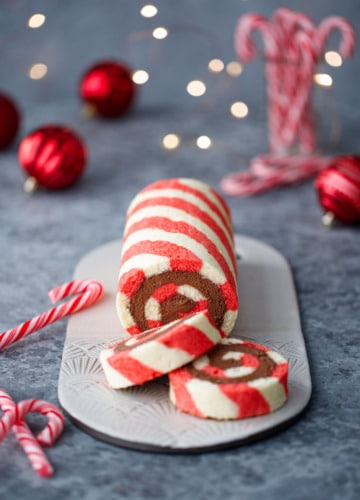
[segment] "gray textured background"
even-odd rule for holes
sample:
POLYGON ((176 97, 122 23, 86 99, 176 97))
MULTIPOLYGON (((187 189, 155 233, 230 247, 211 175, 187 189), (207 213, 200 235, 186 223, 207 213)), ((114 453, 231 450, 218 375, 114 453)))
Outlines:
MULTIPOLYGON (((220 54, 226 62, 234 58, 232 39, 236 19, 246 11, 257 11, 268 16, 280 1, 238 0, 157 1, 159 16, 149 21, 138 15, 142 2, 130 0, 27 1, 3 0, 0 4, 0 88, 13 94, 23 111, 23 125, 16 144, 0 156, 0 243, 1 247, 0 330, 5 330, 48 308, 47 290, 71 279, 75 265, 84 253, 103 243, 121 237, 125 211, 133 195, 146 184, 159 178, 180 175, 202 178, 217 187, 223 174, 245 167, 252 156, 266 150, 266 109, 262 61, 255 61, 227 88, 220 84, 220 95, 216 98, 216 80, 205 71, 208 59, 220 54), (23 176, 16 161, 18 141, 31 130, 50 121, 72 125, 85 139, 90 155, 87 171, 80 182, 68 191, 53 193, 38 191, 32 198, 22 191, 23 176), (119 121, 82 120, 76 90, 81 73, 94 61, 110 56, 121 58, 132 66, 147 68, 152 78, 141 91, 133 114, 119 121), (164 41, 151 44, 148 40, 124 47, 127 35, 159 25, 191 27, 196 29, 176 31, 164 41), (198 109, 198 102, 183 91, 187 81, 199 77, 207 80, 209 88, 206 110, 198 109), (177 152, 165 153, 159 145, 164 134, 174 131, 189 138, 177 152), (230 103, 239 99, 249 103, 250 113, 246 120, 236 121, 227 112, 230 103), (46 62, 49 74, 41 81, 32 81, 27 76, 27 69, 35 62, 46 62), (37 31, 25 28, 28 16, 37 11, 47 14, 47 23, 37 31), (211 136, 216 146, 208 151, 198 151, 190 139, 204 133, 211 136)), ((359 227, 338 227, 328 232, 320 225, 321 212, 311 180, 295 187, 279 189, 255 198, 229 199, 236 232, 260 239, 283 252, 293 269, 315 390, 308 410, 298 422, 272 438, 222 452, 196 455, 170 456, 137 452, 108 445, 83 433, 67 420, 64 433, 56 446, 46 451, 56 469, 55 477, 47 481, 36 477, 12 435, 0 445, 0 498, 6 500, 18 499, 179 498, 218 498, 355 499, 359 490, 359 339, 359 227)), ((35 396, 57 404, 57 384, 66 324, 65 319, 0 352, 0 385, 17 400, 35 396)), ((329 92, 316 90, 316 101, 323 150, 333 154, 359 152, 359 54, 338 69, 327 68, 334 77, 332 97, 336 102, 337 116, 342 126, 341 140, 329 150, 328 123, 332 115, 329 92)), ((359 24, 360 4, 353 1, 291 1, 291 6, 312 15, 318 22, 327 15, 340 14, 359 24)), ((31 420, 37 429, 43 423, 35 417, 31 420)), ((337 48, 337 36, 330 39, 330 46, 337 48)))

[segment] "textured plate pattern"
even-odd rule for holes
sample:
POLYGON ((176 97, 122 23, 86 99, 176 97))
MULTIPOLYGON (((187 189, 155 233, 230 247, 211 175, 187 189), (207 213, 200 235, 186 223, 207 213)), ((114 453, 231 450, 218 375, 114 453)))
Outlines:
POLYGON ((307 405, 311 394, 311 380, 291 271, 285 259, 274 249, 254 239, 236 236, 236 248, 239 255, 239 296, 240 308, 239 317, 231 336, 243 338, 266 345, 281 353, 290 362, 289 381, 289 399, 281 409, 272 414, 238 421, 220 422, 200 419, 179 412, 168 399, 168 385, 165 377, 138 387, 117 391, 108 387, 97 356, 104 347, 126 336, 118 321, 115 308, 115 297, 121 242, 115 241, 98 248, 85 256, 80 262, 75 272, 75 279, 91 278, 101 281, 105 288, 105 295, 102 301, 90 309, 76 314, 69 320, 62 361, 59 383, 59 399, 63 408, 76 423, 90 433, 112 443, 139 449, 169 452, 197 451, 228 446, 261 437, 293 421, 307 405))

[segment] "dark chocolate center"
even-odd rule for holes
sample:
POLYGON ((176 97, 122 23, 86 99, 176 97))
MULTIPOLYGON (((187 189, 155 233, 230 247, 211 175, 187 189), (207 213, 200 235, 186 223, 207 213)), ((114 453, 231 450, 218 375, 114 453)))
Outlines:
MULTIPOLYGON (((152 276, 146 279, 132 297, 130 304, 130 311, 138 327, 142 330, 148 329, 148 325, 145 313, 145 305, 156 289, 165 284, 172 283, 178 286, 185 285, 191 286, 198 290, 207 300, 207 308, 216 326, 220 328, 222 325, 224 316, 227 310, 224 299, 221 294, 219 287, 210 280, 195 272, 166 271, 160 274, 152 276)), ((160 308, 162 320, 164 324, 174 320, 179 319, 179 313, 191 313, 196 303, 180 293, 161 303, 160 308)))
POLYGON ((252 373, 237 377, 230 377, 226 378, 220 377, 216 377, 202 370, 196 369, 193 364, 187 367, 189 372, 195 377, 202 380, 206 380, 214 383, 221 384, 248 382, 259 378, 271 376, 277 364, 268 356, 266 352, 254 347, 247 346, 242 344, 219 344, 207 353, 209 360, 209 365, 225 370, 232 368, 241 366, 241 360, 224 358, 225 355, 230 352, 238 352, 250 354, 259 360, 259 365, 252 373))

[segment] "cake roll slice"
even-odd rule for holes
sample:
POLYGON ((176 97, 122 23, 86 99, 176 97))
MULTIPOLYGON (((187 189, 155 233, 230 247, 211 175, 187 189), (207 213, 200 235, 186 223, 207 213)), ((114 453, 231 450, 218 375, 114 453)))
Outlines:
POLYGON ((130 337, 101 351, 100 356, 100 361, 109 385, 113 388, 118 389, 142 384, 165 374, 190 362, 209 350, 222 338, 220 333, 206 312, 200 312, 172 322, 159 328, 152 329, 135 336, 130 337))
POLYGON ((170 386, 170 398, 174 405, 183 412, 202 418, 210 418, 222 420, 239 419, 271 413, 278 409, 285 403, 288 393, 287 383, 288 373, 288 363, 282 356, 266 347, 246 341, 236 339, 224 338, 211 350, 194 361, 190 364, 176 370, 169 374, 170 386))
POLYGON ((161 326, 192 313, 207 310, 217 327, 226 335, 230 333, 236 320, 238 308, 237 285, 237 270, 230 212, 225 202, 217 192, 208 185, 198 180, 177 178, 159 181, 140 191, 129 206, 124 233, 117 296, 117 310, 121 323, 130 334, 135 335, 152 328, 161 326))

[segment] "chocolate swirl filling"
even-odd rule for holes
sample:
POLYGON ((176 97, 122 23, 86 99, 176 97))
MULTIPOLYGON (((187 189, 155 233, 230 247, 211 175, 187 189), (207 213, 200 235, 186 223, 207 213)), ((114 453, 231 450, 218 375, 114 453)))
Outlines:
POLYGON ((259 365, 252 373, 242 376, 225 378, 221 377, 217 377, 196 368, 195 368, 193 364, 187 367, 188 371, 195 377, 199 379, 209 381, 218 384, 224 384, 246 382, 252 381, 261 378, 271 376, 277 364, 270 358, 266 352, 257 348, 248 346, 241 344, 229 344, 223 345, 219 344, 207 353, 209 360, 209 365, 225 370, 232 368, 241 366, 241 359, 226 358, 226 354, 230 352, 238 352, 250 354, 259 360, 259 365))
MULTIPOLYGON (((148 329, 148 323, 145 314, 145 305, 156 289, 165 284, 172 283, 178 286, 185 285, 190 285, 199 291, 207 300, 207 308, 213 320, 218 328, 222 328, 223 319, 227 309, 224 299, 218 286, 210 280, 195 272, 167 271, 160 274, 152 276, 146 279, 130 299, 130 312, 138 327, 142 330, 148 329)), ((181 294, 177 294, 170 299, 166 300, 160 304, 161 318, 162 323, 166 324, 171 321, 179 319, 179 313, 191 313, 196 304, 192 299, 188 298, 181 294)))

